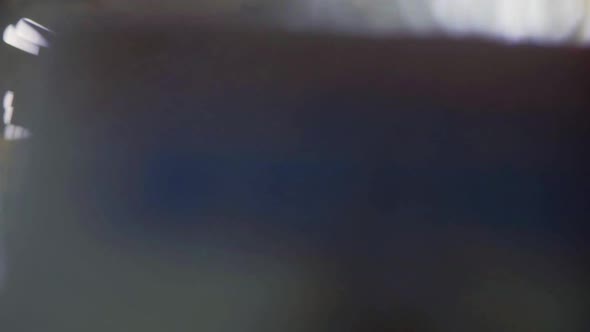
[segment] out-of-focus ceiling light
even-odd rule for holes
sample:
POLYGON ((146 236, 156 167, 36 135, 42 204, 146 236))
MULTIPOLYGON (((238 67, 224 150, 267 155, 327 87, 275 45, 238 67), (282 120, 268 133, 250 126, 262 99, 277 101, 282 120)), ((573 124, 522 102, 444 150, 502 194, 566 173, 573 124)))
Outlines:
POLYGON ((52 33, 52 31, 32 20, 23 17, 16 25, 10 25, 4 30, 3 39, 5 43, 25 52, 34 55, 38 55, 42 47, 49 47, 49 42, 45 36, 52 33))
POLYGON ((43 35, 41 32, 47 33, 51 33, 51 30, 27 18, 23 18, 17 23, 16 27, 16 31, 19 37, 37 45, 44 47, 49 47, 49 41, 43 35))
POLYGON ((15 27, 16 26, 10 25, 4 30, 3 39, 5 43, 27 53, 34 55, 38 55, 40 52, 40 46, 36 44, 26 40, 19 37, 15 27))

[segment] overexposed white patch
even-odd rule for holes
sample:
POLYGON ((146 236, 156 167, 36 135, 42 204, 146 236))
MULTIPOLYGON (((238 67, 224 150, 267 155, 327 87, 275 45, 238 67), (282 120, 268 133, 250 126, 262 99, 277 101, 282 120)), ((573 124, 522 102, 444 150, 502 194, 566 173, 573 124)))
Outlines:
POLYGON ((17 35, 21 38, 39 46, 45 47, 49 47, 49 41, 38 31, 41 30, 46 32, 50 32, 50 30, 29 19, 22 19, 16 24, 16 29, 17 35))
POLYGON ((3 136, 5 140, 10 141, 20 140, 29 138, 32 134, 27 129, 22 127, 13 125, 12 122, 12 118, 14 110, 13 106, 14 98, 14 92, 10 91, 7 91, 4 96, 3 101, 4 114, 3 119, 5 125, 4 130, 3 136))
POLYGON ((14 109, 13 110, 14 93, 11 91, 7 91, 4 96, 3 101, 4 114, 3 119, 5 125, 10 124, 11 122, 14 109))
POLYGON ((32 55, 38 55, 42 47, 49 48, 49 42, 43 33, 50 34, 54 33, 50 29, 28 18, 21 18, 16 25, 10 25, 4 30, 3 39, 7 44, 32 55))
POLYGON ((25 52, 34 55, 38 55, 40 51, 40 46, 36 44, 22 38, 18 34, 15 26, 10 25, 4 30, 3 37, 3 41, 7 44, 25 52))

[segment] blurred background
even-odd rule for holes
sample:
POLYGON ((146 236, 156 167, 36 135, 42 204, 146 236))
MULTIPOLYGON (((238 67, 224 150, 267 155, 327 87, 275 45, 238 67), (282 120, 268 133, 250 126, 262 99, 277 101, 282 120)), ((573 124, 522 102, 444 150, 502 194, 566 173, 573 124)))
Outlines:
POLYGON ((3 100, 0 152, 0 331, 19 331, 589 331, 584 308, 588 307, 588 177, 590 58, 590 2, 586 0, 322 0, 220 0, 216 1, 62 0, 14 0, 0 2, 0 29, 14 25, 17 39, 4 38, 0 48, 0 96, 3 100), (53 30, 21 33, 15 28, 23 17, 53 30), (40 40, 48 41, 48 47, 37 47, 40 40))

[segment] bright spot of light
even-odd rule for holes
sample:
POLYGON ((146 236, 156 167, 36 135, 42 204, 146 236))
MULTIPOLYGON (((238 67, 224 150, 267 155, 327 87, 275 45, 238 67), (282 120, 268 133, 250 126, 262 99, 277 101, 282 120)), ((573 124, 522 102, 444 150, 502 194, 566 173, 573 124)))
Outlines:
POLYGON ((16 26, 16 31, 19 37, 32 43, 39 46, 45 47, 49 47, 49 43, 47 39, 39 32, 39 30, 47 32, 50 32, 50 30, 31 20, 27 19, 21 19, 16 26))
POLYGON ((24 39, 19 36, 16 29, 13 25, 9 25, 4 31, 3 35, 3 39, 5 43, 18 49, 30 54, 34 55, 38 55, 40 51, 40 47, 36 44, 24 39))
POLYGON ((42 47, 49 47, 49 43, 47 36, 53 33, 51 30, 32 20, 23 17, 16 25, 10 25, 4 30, 3 37, 4 42, 18 49, 30 54, 38 55, 42 47))
POLYGON ((3 103, 4 113, 3 120, 6 125, 11 123, 13 113, 14 109, 13 110, 14 93, 11 91, 7 91, 3 99, 3 103))
POLYGON ((4 124, 4 131, 3 136, 5 140, 10 141, 20 140, 29 138, 32 134, 28 130, 22 127, 18 126, 12 125, 12 118, 14 109, 13 107, 14 97, 14 93, 11 91, 7 91, 3 99, 4 114, 3 118, 4 124))

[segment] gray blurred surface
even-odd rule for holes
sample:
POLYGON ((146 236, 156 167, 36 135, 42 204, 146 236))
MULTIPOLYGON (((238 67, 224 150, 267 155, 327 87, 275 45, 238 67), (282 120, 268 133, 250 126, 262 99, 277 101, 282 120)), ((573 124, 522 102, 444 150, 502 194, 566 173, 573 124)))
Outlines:
POLYGON ((22 106, 31 111, 24 119, 34 131, 21 193, 4 221, 9 261, 8 279, 0 299, 0 329, 8 331, 282 331, 584 331, 586 223, 588 113, 588 58, 586 52, 528 47, 508 48, 477 41, 457 43, 441 40, 371 40, 218 27, 142 20, 75 25, 42 64, 30 86, 33 96, 22 106))

